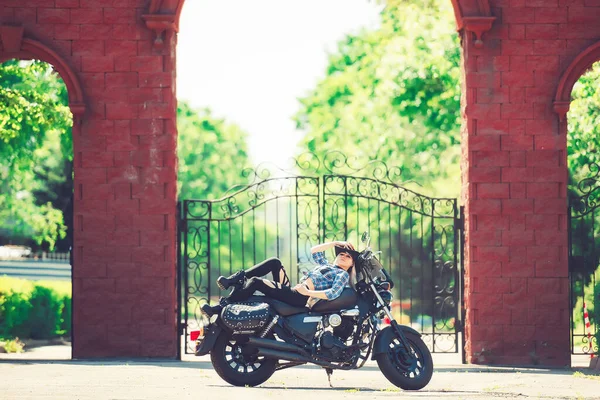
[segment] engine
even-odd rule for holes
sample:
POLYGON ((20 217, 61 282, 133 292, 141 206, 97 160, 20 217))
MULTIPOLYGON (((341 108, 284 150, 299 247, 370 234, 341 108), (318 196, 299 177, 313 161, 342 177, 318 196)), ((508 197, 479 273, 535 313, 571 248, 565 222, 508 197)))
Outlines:
POLYGON ((333 329, 333 334, 338 337, 345 341, 351 336, 354 331, 356 322, 355 322, 354 318, 348 317, 341 317, 341 323, 333 329))
POLYGON ((317 336, 317 350, 319 354, 336 361, 344 361, 349 359, 355 351, 345 344, 353 333, 356 323, 353 317, 343 316, 336 314, 331 314, 323 318, 323 328, 317 336))
POLYGON ((324 330, 321 334, 318 340, 318 349, 320 354, 333 359, 342 361, 346 359, 349 354, 347 354, 348 346, 345 345, 341 339, 337 337, 329 330, 324 330))

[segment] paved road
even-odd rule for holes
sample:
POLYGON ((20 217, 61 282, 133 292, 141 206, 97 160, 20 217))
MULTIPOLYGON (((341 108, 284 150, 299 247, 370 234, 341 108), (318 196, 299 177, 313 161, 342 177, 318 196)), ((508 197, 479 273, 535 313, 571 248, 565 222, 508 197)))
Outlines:
POLYGON ((69 263, 60 263, 44 261, 0 261, 0 276, 6 275, 12 277, 36 280, 71 280, 71 267, 69 263))
MULTIPOLYGON (((438 362, 431 383, 424 389, 417 392, 405 392, 391 385, 378 370, 376 364, 369 363, 359 371, 335 371, 332 378, 333 389, 329 387, 325 371, 318 367, 302 366, 276 372, 269 381, 256 388, 239 388, 228 385, 213 370, 208 357, 187 357, 182 361, 139 360, 109 361, 62 361, 6 360, 0 361, 0 398, 4 400, 55 399, 128 399, 186 399, 233 400, 274 399, 283 397, 287 400, 304 400, 308 398, 332 400, 343 399, 517 399, 600 399, 600 376, 594 375, 587 369, 524 369, 453 365, 438 362)), ((57 354, 68 346, 59 346, 52 350, 57 354)))

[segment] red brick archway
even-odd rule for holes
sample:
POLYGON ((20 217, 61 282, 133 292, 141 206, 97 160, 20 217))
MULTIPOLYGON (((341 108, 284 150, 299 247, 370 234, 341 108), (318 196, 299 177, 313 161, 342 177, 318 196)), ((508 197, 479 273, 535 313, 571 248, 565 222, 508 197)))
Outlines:
POLYGON ((51 64, 61 77, 65 83, 68 90, 69 104, 71 111, 74 115, 82 115, 85 111, 85 102, 83 92, 76 74, 63 59, 47 46, 35 40, 29 39, 23 39, 23 27, 0 26, 0 42, 2 42, 4 51, 0 55, 0 63, 12 59, 18 59, 22 60, 35 59, 51 64))
MULTIPOLYGON (((68 83, 71 104, 80 121, 74 139, 75 170, 74 327, 73 357, 177 356, 175 237, 176 174, 176 123, 175 57, 177 24, 184 0, 4 0, 0 6, 0 26, 23 27, 22 49, 34 41, 44 46, 65 81, 81 82, 81 90, 68 83)), ((569 319, 566 208, 566 136, 558 117, 569 100, 570 88, 588 61, 597 55, 597 47, 582 53, 600 39, 600 3, 587 0, 551 1, 451 0, 462 40, 463 60, 462 200, 465 206, 465 329, 467 361, 478 363, 565 365, 569 363, 569 319)), ((15 44, 3 33, 0 59, 15 58, 15 44)), ((25 48, 22 56, 41 58, 39 51, 25 48)))
MULTIPOLYGON (((559 116, 561 120, 564 119, 568 111, 571 100, 571 93, 574 86, 578 80, 596 61, 600 60, 600 41, 590 46, 581 53, 572 61, 563 74, 559 81, 554 99, 554 110, 559 116)), ((566 134, 566 124, 564 126, 565 130, 560 132, 566 134)))

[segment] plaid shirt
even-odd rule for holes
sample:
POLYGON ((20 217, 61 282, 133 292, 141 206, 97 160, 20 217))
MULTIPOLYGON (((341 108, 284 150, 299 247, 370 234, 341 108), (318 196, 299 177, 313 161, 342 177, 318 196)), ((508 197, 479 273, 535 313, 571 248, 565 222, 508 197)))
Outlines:
POLYGON ((317 252, 312 255, 315 262, 320 265, 309 272, 302 280, 302 282, 309 278, 312 280, 315 290, 324 290, 328 300, 332 300, 340 296, 344 288, 349 282, 349 274, 343 269, 328 263, 324 252, 317 252))

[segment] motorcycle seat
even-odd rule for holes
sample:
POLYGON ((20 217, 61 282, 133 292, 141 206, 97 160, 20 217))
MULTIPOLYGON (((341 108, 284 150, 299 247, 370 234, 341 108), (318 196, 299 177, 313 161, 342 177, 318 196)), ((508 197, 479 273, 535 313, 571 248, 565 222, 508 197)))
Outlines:
POLYGON ((310 311, 307 307, 296 307, 272 298, 265 296, 253 296, 245 301, 252 302, 261 302, 269 304, 279 315, 284 316, 288 316, 302 313, 306 313, 310 311))
POLYGON ((354 308, 357 303, 358 296, 355 290, 346 286, 338 298, 330 301, 326 300, 320 300, 312 306, 311 311, 316 312, 322 313, 331 312, 354 308))

